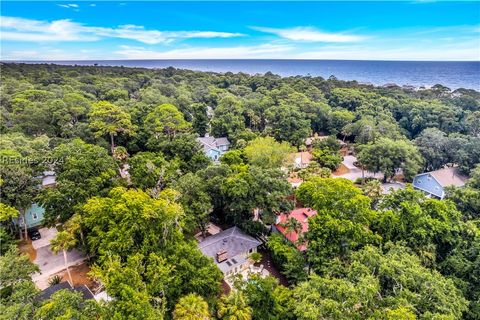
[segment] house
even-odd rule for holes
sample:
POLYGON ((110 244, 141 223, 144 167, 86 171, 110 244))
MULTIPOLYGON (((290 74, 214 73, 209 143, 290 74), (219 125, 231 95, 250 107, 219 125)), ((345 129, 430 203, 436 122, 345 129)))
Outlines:
POLYGON ((288 175, 287 180, 291 185, 294 189, 298 188, 303 181, 304 180, 299 177, 297 172, 292 172, 288 175))
POLYGON ((230 144, 229 140, 225 137, 216 138, 214 137, 206 136, 204 137, 200 137, 196 139, 202 146, 206 155, 214 161, 218 161, 221 155, 228 151, 230 144))
POLYGON ((36 301, 40 302, 48 299, 55 293, 61 290, 68 290, 77 292, 81 293, 84 300, 90 299, 94 299, 94 296, 90 289, 85 285, 84 284, 73 287, 68 281, 66 281, 49 287, 45 289, 37 296, 36 301))
POLYGON ((26 223, 27 229, 41 225, 43 222, 44 217, 45 209, 38 204, 37 203, 33 203, 25 212, 24 218, 23 216, 19 216, 19 225, 24 226, 25 226, 26 223), (25 219, 25 223, 24 221, 23 219, 25 219))
POLYGON ((299 251, 305 251, 307 247, 307 243, 304 241, 302 241, 304 235, 308 230, 308 218, 309 218, 317 214, 317 211, 310 208, 298 208, 288 213, 289 214, 284 213, 277 215, 276 221, 273 227, 273 231, 282 233, 287 240, 291 242, 296 246, 299 251), (301 230, 297 231, 290 230, 285 225, 289 219, 294 219, 298 221, 300 226, 301 226, 301 230))
POLYGON ((461 187, 465 185, 467 178, 459 173, 458 167, 446 167, 441 169, 434 171, 418 174, 413 180, 413 187, 424 192, 429 195, 437 198, 442 199, 445 197, 445 187, 452 186, 461 187))
POLYGON ((257 247, 262 244, 261 242, 245 233, 237 227, 233 227, 208 237, 199 243, 199 248, 203 254, 214 259, 214 261, 220 270, 226 275, 234 274, 246 269, 248 269, 251 263, 249 257, 252 253, 257 251, 257 247))
POLYGON ((312 160, 313 157, 311 153, 307 151, 303 151, 305 152, 298 152, 293 154, 294 163, 293 164, 295 169, 303 169, 307 167, 309 167, 308 166, 312 160))
MULTIPOLYGON (((25 211, 25 215, 13 220, 17 224, 23 227, 26 225, 27 229, 41 225, 43 222, 44 217, 45 209, 38 204, 34 203, 25 211)), ((48 188, 56 186, 56 175, 54 171, 44 171, 42 176, 38 177, 41 181, 41 186, 39 183, 38 187, 39 189, 44 188, 48 188)))
POLYGON ((45 171, 43 172, 42 183, 42 188, 51 187, 55 186, 56 182, 56 175, 54 171, 45 171))

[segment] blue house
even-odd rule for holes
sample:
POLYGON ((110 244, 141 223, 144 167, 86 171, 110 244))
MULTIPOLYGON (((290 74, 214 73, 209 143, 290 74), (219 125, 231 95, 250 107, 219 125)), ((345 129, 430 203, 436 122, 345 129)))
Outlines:
POLYGON ((461 187, 465 185, 467 178, 459 173, 458 168, 454 167, 446 167, 441 169, 434 171, 419 174, 414 178, 413 183, 413 187, 424 192, 430 196, 440 199, 443 199, 445 196, 445 187, 452 186, 461 187))
POLYGON ((14 219, 14 223, 23 228, 25 225, 25 221, 26 223, 27 230, 29 228, 36 227, 42 224, 43 222, 44 217, 45 209, 38 204, 34 203, 25 211, 25 215, 14 219))
MULTIPOLYGON (((36 227, 42 224, 44 219, 45 209, 37 203, 33 203, 25 212, 24 218, 22 215, 16 219, 14 219, 14 223, 24 228, 26 222, 27 229, 28 228, 36 227)), ((38 185, 38 188, 45 188, 54 187, 56 183, 56 177, 55 172, 51 171, 45 171, 41 178, 42 182, 41 185, 38 185)))
POLYGON ((214 137, 206 136, 204 137, 200 137, 196 139, 202 146, 206 155, 214 161, 217 162, 221 156, 229 149, 230 145, 229 140, 225 137, 216 138, 214 137))

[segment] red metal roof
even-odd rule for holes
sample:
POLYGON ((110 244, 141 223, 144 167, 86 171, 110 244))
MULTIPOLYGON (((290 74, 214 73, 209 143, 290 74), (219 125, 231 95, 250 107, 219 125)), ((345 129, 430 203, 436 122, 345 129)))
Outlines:
POLYGON ((298 250, 303 251, 306 249, 306 243, 298 244, 297 243, 299 236, 296 232, 289 232, 286 227, 282 226, 289 220, 287 219, 293 218, 300 222, 302 226, 302 231, 299 233, 302 235, 308 231, 308 218, 317 214, 317 211, 310 208, 299 208, 294 210, 293 210, 288 214, 283 213, 277 216, 277 220, 275 226, 279 232, 280 232, 290 241, 296 246, 298 250))

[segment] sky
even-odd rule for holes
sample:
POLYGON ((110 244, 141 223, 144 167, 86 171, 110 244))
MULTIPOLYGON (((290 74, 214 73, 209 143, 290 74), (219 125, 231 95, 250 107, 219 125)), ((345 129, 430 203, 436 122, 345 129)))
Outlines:
POLYGON ((480 61, 480 1, 454 2, 425 0, 378 2, 343 1, 333 2, 277 2, 273 1, 257 2, 185 2, 124 1, 120 2, 94 1, 2 1, 0 24, 1 60, 115 60, 138 59, 333 59, 356 60, 435 60, 480 61))

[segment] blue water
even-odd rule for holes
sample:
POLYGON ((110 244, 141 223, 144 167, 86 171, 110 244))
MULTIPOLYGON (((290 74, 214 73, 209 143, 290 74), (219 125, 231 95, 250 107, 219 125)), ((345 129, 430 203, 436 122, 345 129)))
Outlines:
POLYGON ((241 72, 252 74, 270 72, 283 76, 308 75, 327 78, 332 75, 341 80, 356 80, 362 83, 370 83, 376 85, 383 85, 389 83, 394 83, 398 85, 412 85, 418 87, 424 86, 429 87, 439 83, 452 89, 465 88, 480 90, 480 61, 470 62, 432 62, 410 61, 360 61, 338 60, 104 60, 102 61, 56 61, 51 63, 65 64, 90 65, 96 63, 100 65, 157 68, 173 67, 192 70, 222 72, 241 72))

